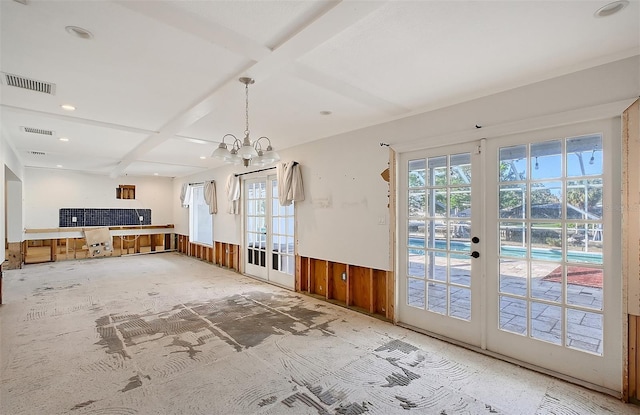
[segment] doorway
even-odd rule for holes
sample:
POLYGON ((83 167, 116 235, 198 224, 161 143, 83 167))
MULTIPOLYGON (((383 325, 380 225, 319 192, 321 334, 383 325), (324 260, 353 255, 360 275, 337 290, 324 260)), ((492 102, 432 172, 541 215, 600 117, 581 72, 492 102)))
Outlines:
POLYGON ((609 208, 620 194, 619 144, 613 121, 602 121, 451 146, 400 154, 399 237, 399 322, 520 362, 619 393, 622 388, 622 295, 620 267, 620 242, 616 236, 620 223, 619 212, 609 208))
POLYGON ((244 183, 245 217, 244 230, 246 251, 245 270, 247 274, 293 290, 295 286, 295 264, 294 241, 295 230, 294 205, 280 206, 278 198, 278 185, 276 176, 267 176, 267 177, 247 179, 244 183))

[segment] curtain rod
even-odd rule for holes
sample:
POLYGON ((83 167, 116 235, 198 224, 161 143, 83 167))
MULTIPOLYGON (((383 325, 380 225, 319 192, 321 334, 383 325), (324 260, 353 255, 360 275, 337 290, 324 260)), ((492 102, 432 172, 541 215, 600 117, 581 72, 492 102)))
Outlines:
MULTIPOLYGON (((236 177, 243 176, 241 175, 256 173, 269 170, 276 169, 275 165, 274 167, 272 167, 256 170, 249 172, 235 174, 236 177)), ((292 165, 298 165, 298 162, 293 161, 294 164, 292 165)))
MULTIPOLYGON (((187 184, 191 186, 196 185, 201 185, 207 183, 205 182, 191 182, 187 184)), ((214 182, 214 180, 210 180, 209 182, 214 182)))

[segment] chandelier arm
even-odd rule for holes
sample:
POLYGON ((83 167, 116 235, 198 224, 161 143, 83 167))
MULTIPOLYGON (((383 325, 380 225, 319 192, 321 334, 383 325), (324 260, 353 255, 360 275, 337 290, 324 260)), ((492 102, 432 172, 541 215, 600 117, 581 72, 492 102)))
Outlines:
POLYGON ((232 137, 233 137, 233 139, 237 141, 238 139, 232 134, 225 134, 223 137, 222 143, 223 143, 227 144, 225 142, 225 138, 229 136, 232 137))

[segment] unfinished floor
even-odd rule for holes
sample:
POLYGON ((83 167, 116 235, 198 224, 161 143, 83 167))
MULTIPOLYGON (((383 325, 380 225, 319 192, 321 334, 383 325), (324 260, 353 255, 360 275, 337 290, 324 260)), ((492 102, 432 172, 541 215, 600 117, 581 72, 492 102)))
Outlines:
POLYGON ((1 353, 0 413, 8 415, 27 414, 325 414, 359 415, 364 414, 639 414, 639 408, 586 389, 457 347, 344 308, 293 293, 175 253, 31 265, 4 273, 4 305, 0 307, 1 353))

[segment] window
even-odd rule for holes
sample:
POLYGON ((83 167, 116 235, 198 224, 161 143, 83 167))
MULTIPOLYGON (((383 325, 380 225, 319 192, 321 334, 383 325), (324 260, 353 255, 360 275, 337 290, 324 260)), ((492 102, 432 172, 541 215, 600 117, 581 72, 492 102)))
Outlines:
POLYGON ((196 243, 211 245, 213 244, 212 219, 212 216, 209 212, 209 208, 204 199, 204 185, 196 185, 191 188, 191 194, 189 208, 190 232, 190 241, 196 243))

